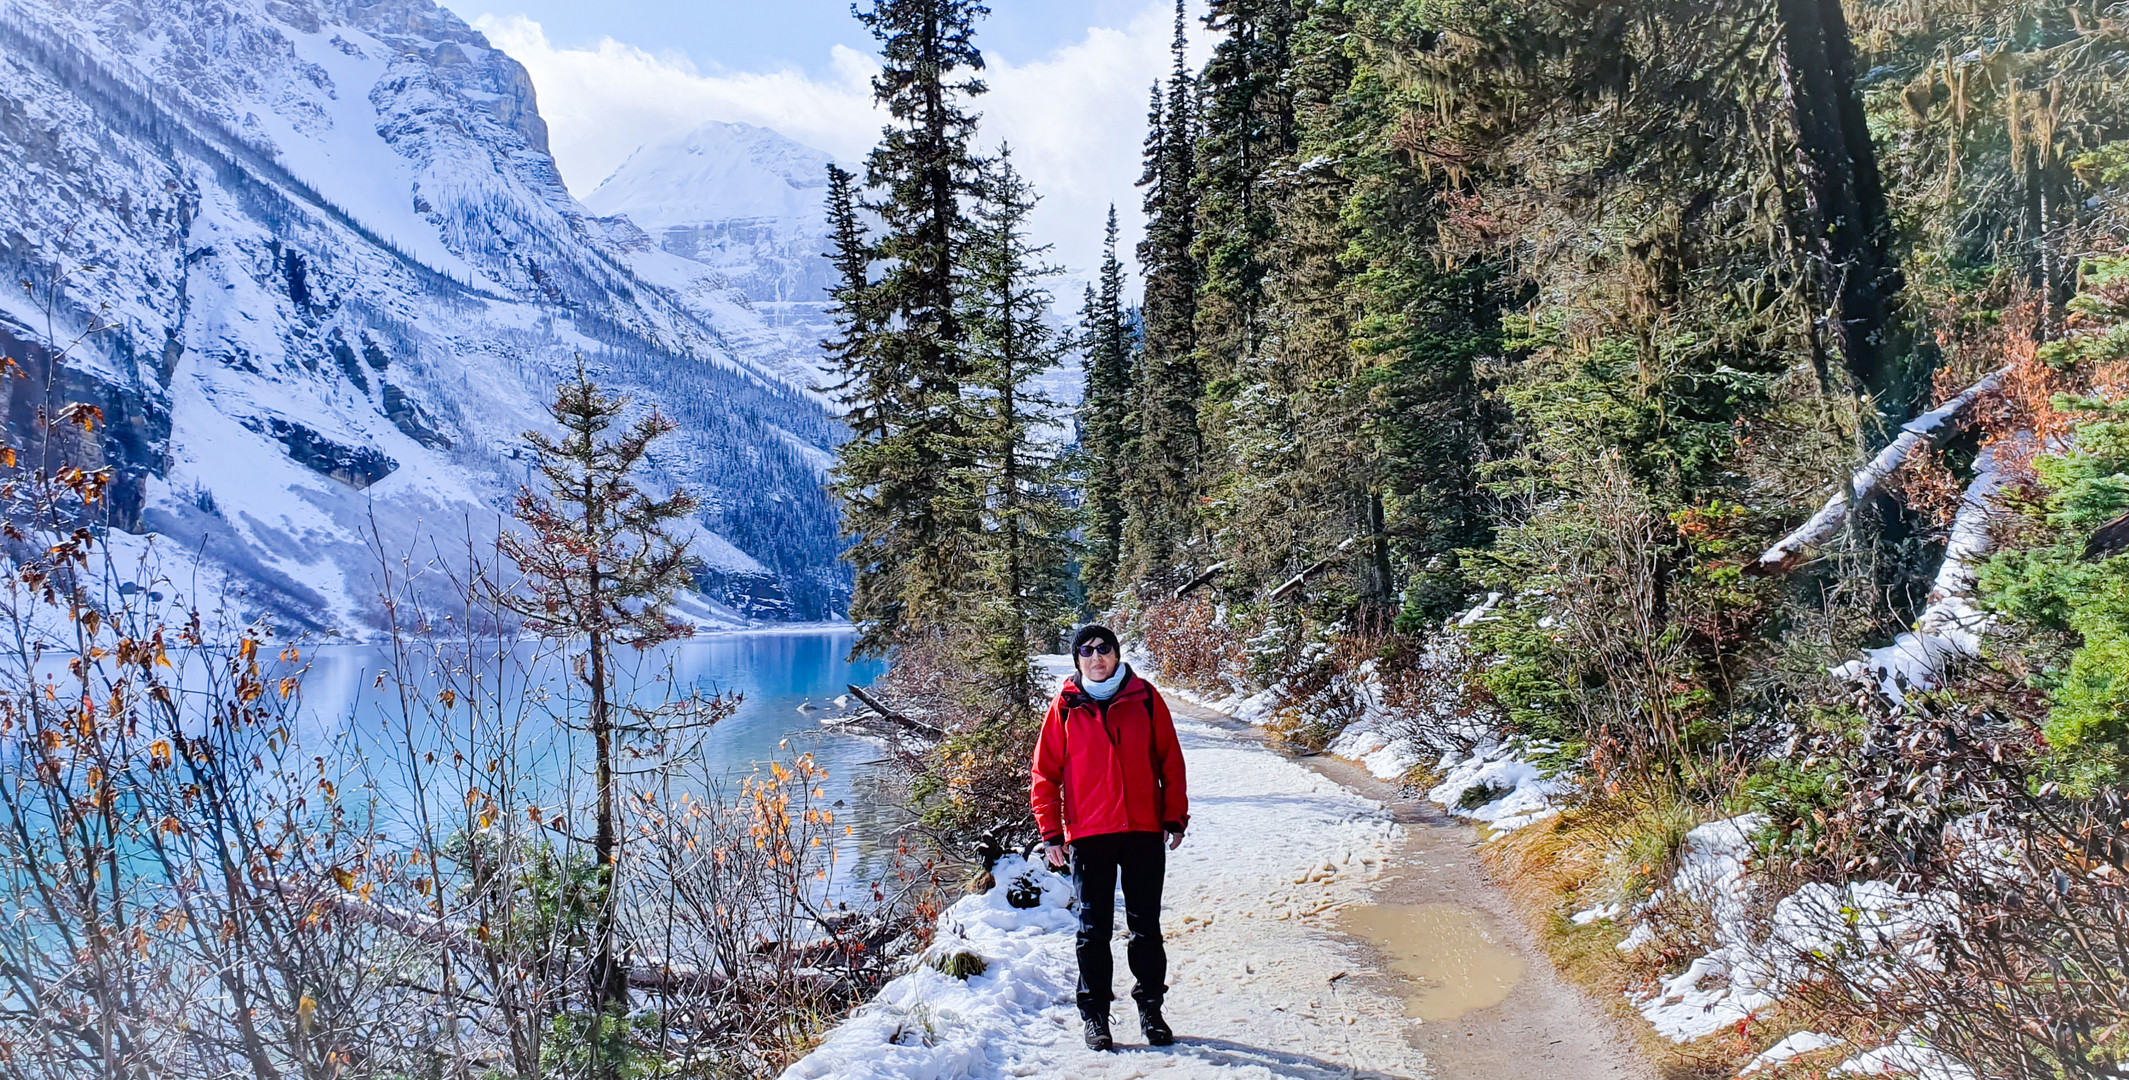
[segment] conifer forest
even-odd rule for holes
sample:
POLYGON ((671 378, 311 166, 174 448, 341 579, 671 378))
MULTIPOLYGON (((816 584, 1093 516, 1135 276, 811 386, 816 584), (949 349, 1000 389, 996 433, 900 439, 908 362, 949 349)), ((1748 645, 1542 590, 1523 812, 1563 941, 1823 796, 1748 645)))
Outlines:
MULTIPOLYGON (((911 657, 894 679, 971 664, 996 688, 1077 617, 1112 619, 1170 681, 1216 698, 1246 695, 1291 746, 1320 751, 1373 709, 1422 784, 1478 741, 1534 763, 1567 791, 1563 811, 1495 849, 1558 952, 1606 987, 1716 948, 1732 929, 1668 887, 1704 822, 1740 821, 1768 896, 1843 895, 1855 941, 1813 949, 1787 1005, 1852 1038, 1907 1039, 1965 1077, 2116 1077, 2129 1050, 2129 824, 2121 794, 2129 759, 2129 447, 2120 436, 2129 388, 2129 9, 2093 2, 1215 0, 1201 20, 1177 6, 1173 71, 1150 88, 1140 189, 1147 230, 1135 252, 1115 250, 1077 312, 1085 389, 1070 453, 1044 459, 1010 383, 1054 343, 1010 332, 1020 280, 1041 280, 1041 252, 1014 247, 1010 219, 1026 194, 970 133, 982 101, 974 3, 881 3, 874 29, 937 33, 877 85, 899 121, 859 181, 839 177, 841 358, 857 419, 839 472, 859 578, 852 618, 911 657), (1620 959, 1568 912, 1620 900, 1649 908, 1658 944, 1620 959)), ((1014 826, 1016 773, 1033 733, 1015 690, 970 701, 925 776, 932 823, 971 834, 1014 826)), ((1668 1052, 1678 1075, 1727 1075, 1743 1062, 1706 1048, 1668 1052)))
MULTIPOLYGON (((1101 257, 1073 269, 1044 214, 1055 149, 1001 138, 985 35, 1010 0, 859 0, 869 153, 837 157, 726 117, 626 160, 713 163, 809 216, 699 215, 655 228, 566 187, 527 69, 489 41, 541 30, 414 0, 0 0, 0 307, 0 1080, 648 1080, 1097 1077, 1653 1080, 2126 1080, 2129 1026, 2129 0, 1174 0, 1155 0, 1135 183, 1074 229, 1101 257), (1158 818, 1155 931, 1126 915, 1132 951, 1167 933, 1169 1033, 1079 1050, 1081 885, 1030 813, 1037 739, 1082 690, 1066 645, 1091 622, 1110 627, 1177 755, 1189 755, 1190 825, 1158 818), (1430 1015, 1425 983, 1453 945, 1509 965, 1493 998, 1430 1015), (1416 947, 1352 920, 1375 910, 1464 919, 1416 947)), ((610 199, 708 200, 669 175, 637 175, 610 199)))

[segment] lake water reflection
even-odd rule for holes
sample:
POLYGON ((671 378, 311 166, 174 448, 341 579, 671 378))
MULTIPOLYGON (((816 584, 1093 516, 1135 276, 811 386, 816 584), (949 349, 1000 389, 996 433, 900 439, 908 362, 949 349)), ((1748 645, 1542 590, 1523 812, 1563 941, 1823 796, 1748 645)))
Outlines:
MULTIPOLYGON (((400 665, 387 645, 328 645, 303 651, 296 741, 300 746, 358 748, 371 762, 388 763, 408 741, 426 749, 460 746, 468 729, 517 726, 520 765, 536 773, 544 785, 574 787, 582 795, 589 792, 589 737, 568 731, 556 717, 585 715, 569 666, 574 653, 528 641, 513 645, 422 644, 400 665), (391 673, 401 668, 417 673, 403 684, 391 673), (404 707, 401 695, 420 701, 414 709, 404 707)), ((623 699, 651 703, 692 691, 740 697, 736 711, 703 734, 688 786, 700 788, 705 780, 735 791, 740 779, 773 762, 809 752, 827 771, 826 802, 845 802, 836 820, 856 824, 856 834, 841 843, 844 857, 863 856, 877 838, 878 806, 867 805, 868 777, 883 748, 869 740, 823 727, 819 721, 850 683, 868 684, 885 672, 884 661, 846 659, 855 636, 849 629, 750 632, 706 635, 647 651, 620 650, 617 677, 623 699)), ((463 794, 439 789, 450 781, 388 766, 375 769, 375 781, 387 802, 407 804, 416 785, 438 800, 463 794)))

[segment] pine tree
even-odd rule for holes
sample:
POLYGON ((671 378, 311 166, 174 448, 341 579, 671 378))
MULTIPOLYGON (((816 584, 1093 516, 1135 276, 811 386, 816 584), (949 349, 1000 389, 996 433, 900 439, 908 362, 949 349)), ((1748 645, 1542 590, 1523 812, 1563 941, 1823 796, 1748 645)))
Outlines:
POLYGON ((1007 150, 985 168, 983 199, 976 205, 963 317, 969 329, 972 384, 970 443, 965 454, 971 474, 959 487, 979 500, 971 515, 984 523, 970 585, 984 606, 975 623, 985 642, 985 662, 1002 700, 1018 710, 1033 700, 1032 650, 1048 646, 1068 614, 1064 593, 1069 523, 1054 451, 1041 439, 1041 429, 1057 421, 1057 405, 1036 388, 1033 380, 1062 362, 1070 345, 1050 324, 1052 295, 1042 283, 1061 271, 1043 261, 1051 249, 1028 240, 1028 217, 1038 201, 1025 179, 1014 169, 1007 150))
MULTIPOLYGON (((858 651, 882 654, 905 633, 954 623, 973 564, 973 540, 982 524, 968 515, 977 501, 955 486, 967 481, 968 411, 963 392, 970 374, 967 335, 959 310, 970 227, 963 205, 977 193, 979 162, 968 147, 978 120, 965 103, 987 89, 973 74, 985 66, 973 39, 975 21, 989 11, 971 0, 879 0, 856 16, 882 43, 883 68, 873 81, 875 97, 892 118, 867 163, 864 207, 880 220, 877 240, 849 247, 838 304, 863 332, 842 349, 845 401, 868 427, 840 459, 832 484, 849 512, 845 522, 857 578, 850 616, 861 628, 858 651), (865 263, 885 266, 881 279, 860 286, 859 251, 865 263)), ((848 213, 836 227, 846 230, 856 219, 848 213)))
POLYGON ((836 328, 835 336, 822 343, 826 358, 843 380, 828 389, 848 406, 843 418, 856 440, 877 441, 885 437, 900 401, 899 392, 903 382, 894 371, 875 361, 876 333, 880 326, 875 284, 871 276, 874 248, 858 212, 855 176, 832 163, 827 168, 829 187, 826 203, 833 251, 830 259, 837 272, 837 284, 830 289, 830 315, 836 328))
MULTIPOLYGON (((1292 368, 1271 347, 1266 285, 1279 235, 1274 170, 1294 149, 1294 122, 1288 74, 1295 5, 1289 0, 1212 0, 1205 25, 1220 36, 1200 79, 1201 130, 1192 185, 1198 200, 1194 254, 1203 271, 1196 309, 1196 367, 1205 389, 1198 406, 1201 446, 1196 485, 1220 521, 1200 520, 1211 547, 1204 561, 1240 553, 1259 565, 1287 573, 1300 569, 1346 537, 1316 537, 1303 517, 1277 515, 1275 508, 1325 500, 1310 498, 1300 454, 1304 447, 1292 368)), ((1340 490, 1330 502, 1350 502, 1340 490)))
POLYGON ((903 553, 895 542, 902 519, 911 514, 915 493, 901 478, 904 420, 913 409, 907 374, 896 361, 903 354, 884 346, 882 295, 870 272, 876 250, 859 216, 854 176, 831 163, 827 209, 838 281, 830 292, 836 335, 823 343, 824 353, 841 380, 829 389, 845 407, 844 421, 852 434, 839 450, 832 485, 840 504, 843 534, 852 540, 842 554, 855 570, 849 614, 853 621, 886 621, 877 613, 897 611, 902 584, 903 553))
POLYGON ((1133 377, 1132 332, 1123 299, 1123 269, 1116 251, 1119 228, 1116 209, 1112 204, 1107 218, 1104 255, 1097 286, 1088 286, 1081 317, 1085 393, 1078 413, 1082 456, 1085 461, 1086 548, 1083 575, 1091 602, 1098 607, 1106 605, 1114 594, 1122 553, 1126 512, 1125 487, 1133 444, 1129 427, 1133 377))
POLYGON ((1292 60, 1290 46, 1297 19, 1293 0, 1212 0, 1205 25, 1222 36, 1205 68, 1201 86, 1203 116, 1195 182, 1199 200, 1196 254, 1205 271, 1197 322, 1201 367, 1211 382, 1230 375, 1262 346, 1265 279, 1269 263, 1268 248, 1276 230, 1275 207, 1264 191, 1267 173, 1296 148, 1292 96, 1287 77, 1292 60))
POLYGON ((1295 365, 1309 471, 1349 477, 1354 485, 1338 499, 1307 493, 1301 498, 1340 515, 1333 528, 1318 527, 1319 545, 1362 533, 1372 540, 1353 552, 1354 592, 1367 607, 1402 608, 1400 623, 1407 631, 1433 627, 1464 602, 1470 589, 1458 552, 1483 546, 1490 537, 1488 513, 1496 508, 1478 477, 1503 420, 1485 396, 1478 365, 1501 350, 1499 269, 1482 259, 1449 259, 1440 248, 1440 230, 1459 181, 1448 169, 1417 169, 1399 143, 1411 115, 1432 109, 1431 88, 1402 79, 1381 64, 1383 54, 1417 48, 1425 28, 1405 26, 1399 38, 1363 6, 1318 4, 1295 30, 1292 84, 1299 160, 1279 204, 1281 238, 1266 288, 1277 310, 1278 351, 1295 365), (1383 53, 1340 48, 1355 35, 1367 36, 1383 53))
POLYGON ((621 833, 615 771, 615 737, 630 735, 631 725, 619 721, 611 656, 617 647, 645 648, 691 634, 692 628, 669 617, 668 606, 676 592, 691 581, 687 545, 669 531, 699 505, 689 494, 677 491, 659 500, 643 492, 635 478, 654 440, 674 430, 675 424, 655 411, 616 435, 609 435, 629 405, 625 398, 607 395, 589 379, 580 360, 575 379, 561 384, 549 412, 564 434, 558 440, 539 430, 527 433, 546 492, 522 487, 515 501, 515 517, 530 531, 504 533, 499 545, 523 575, 529 594, 503 593, 499 602, 525 619, 527 628, 549 637, 586 644, 574 670, 584 686, 589 712, 586 728, 595 744, 596 830, 594 842, 597 916, 590 990, 599 1016, 626 1009, 628 961, 616 936, 614 882, 621 833))
POLYGON ((1392 590, 1378 479, 1384 465, 1368 436, 1377 403, 1355 372, 1364 364, 1355 351, 1354 306, 1345 286, 1356 267, 1353 245, 1359 225, 1345 213, 1353 189, 1343 137, 1352 120, 1344 95, 1355 73, 1355 56, 1335 43, 1351 34, 1352 20, 1344 5, 1322 4, 1289 33, 1292 69, 1283 76, 1280 92, 1290 103, 1296 148, 1306 140, 1308 165, 1292 165, 1300 153, 1287 154, 1250 185, 1250 198, 1273 226, 1252 256, 1261 267, 1251 344, 1207 402, 1206 525, 1229 587, 1269 589, 1344 546, 1347 553, 1311 582, 1306 595, 1335 620, 1356 600, 1373 613, 1389 608, 1392 590), (1374 538, 1364 546, 1347 543, 1357 537, 1374 538))
POLYGON ((1134 414, 1130 434, 1137 452, 1126 484, 1132 512, 1127 523, 1126 576, 1143 581, 1173 569, 1176 547, 1192 535, 1197 519, 1202 442, 1198 406, 1203 387, 1198 365, 1196 326, 1201 270, 1195 254, 1198 205, 1193 186, 1199 130, 1197 85, 1187 61, 1187 14, 1180 0, 1176 8, 1171 74, 1165 88, 1154 86, 1141 185, 1148 231, 1137 249, 1144 282, 1143 341, 1133 390, 1134 414))

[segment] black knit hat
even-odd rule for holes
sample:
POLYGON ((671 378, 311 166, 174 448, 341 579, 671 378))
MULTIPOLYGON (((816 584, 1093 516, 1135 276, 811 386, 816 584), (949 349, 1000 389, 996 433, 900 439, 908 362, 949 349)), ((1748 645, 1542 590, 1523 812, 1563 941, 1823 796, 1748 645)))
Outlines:
POLYGON ((1073 637, 1070 650, 1076 670, 1078 662, 1078 651, 1080 646, 1091 641, 1105 641, 1112 649, 1120 654, 1120 646, 1117 636, 1108 628, 1098 624, 1087 624, 1079 629, 1073 637))

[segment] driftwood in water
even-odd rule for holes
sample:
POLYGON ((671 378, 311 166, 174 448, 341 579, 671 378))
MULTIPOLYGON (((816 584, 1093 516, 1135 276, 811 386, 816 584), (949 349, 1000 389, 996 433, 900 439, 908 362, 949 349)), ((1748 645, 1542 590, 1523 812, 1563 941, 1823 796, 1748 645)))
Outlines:
POLYGON ((890 721, 907 730, 934 740, 944 739, 946 734, 943 730, 933 725, 907 717, 888 708, 864 690, 854 684, 846 684, 850 693, 883 718, 890 721))
POLYGON ((1840 531, 1854 505, 1872 496, 1921 442, 1931 439, 1941 430, 1962 421, 1982 396, 2000 387, 2006 372, 2000 368, 1936 409, 1903 425, 1899 436, 1859 470, 1806 523, 1765 551, 1758 559, 1755 569, 1765 573, 1780 573, 1795 568, 1807 550, 1830 539, 1840 531))

